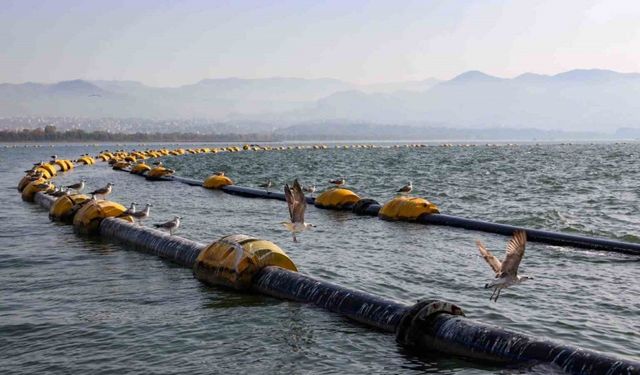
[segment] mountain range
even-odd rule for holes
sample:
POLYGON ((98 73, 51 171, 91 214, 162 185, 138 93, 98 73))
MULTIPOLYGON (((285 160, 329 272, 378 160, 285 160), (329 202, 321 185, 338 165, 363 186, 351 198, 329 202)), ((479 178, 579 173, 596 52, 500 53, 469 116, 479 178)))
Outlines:
POLYGON ((151 87, 135 81, 98 81, 76 80, 47 84, 34 83, 0 84, 0 117, 41 116, 72 116, 94 118, 119 118, 186 119, 201 118, 224 122, 258 122, 280 127, 306 123, 333 122, 481 129, 486 128, 531 128, 551 130, 613 132, 619 128, 640 128, 640 74, 591 69, 587 70, 573 70, 554 75, 526 73, 514 78, 501 78, 471 70, 445 82, 434 79, 369 85, 361 85, 333 79, 274 78, 262 79, 206 79, 196 83, 177 87, 151 87))

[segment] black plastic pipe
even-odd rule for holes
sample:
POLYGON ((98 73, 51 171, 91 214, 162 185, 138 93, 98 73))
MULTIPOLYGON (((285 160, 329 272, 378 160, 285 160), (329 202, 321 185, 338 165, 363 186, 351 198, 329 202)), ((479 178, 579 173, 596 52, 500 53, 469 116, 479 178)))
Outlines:
POLYGON ((177 236, 172 236, 165 232, 125 221, 117 218, 105 218, 100 222, 99 231, 100 235, 106 238, 113 239, 131 246, 139 250, 155 255, 186 267, 192 268, 197 257, 207 245, 177 236))
POLYGON ((636 255, 640 255, 640 244, 631 243, 599 238, 595 238, 541 230, 518 227, 506 224, 500 224, 442 214, 434 214, 430 215, 424 215, 418 218, 418 222, 425 224, 448 226, 499 234, 511 236, 517 229, 522 229, 526 231, 528 241, 537 242, 560 246, 571 246, 581 248, 603 250, 636 255))
POLYGON ((558 343, 545 339, 537 338, 471 320, 464 317, 444 314, 440 314, 422 322, 423 327, 413 326, 412 336, 417 339, 414 343, 414 349, 430 351, 434 349, 444 353, 484 360, 509 362, 514 363, 548 363, 557 366, 567 373, 572 374, 583 374, 634 375, 640 374, 640 362, 622 359, 609 355, 558 343))
POLYGON ((330 311, 338 313, 361 323, 389 332, 395 332, 398 324, 410 306, 405 304, 383 298, 364 292, 347 288, 278 267, 265 267, 254 277, 252 289, 257 292, 275 297, 314 304, 330 311))

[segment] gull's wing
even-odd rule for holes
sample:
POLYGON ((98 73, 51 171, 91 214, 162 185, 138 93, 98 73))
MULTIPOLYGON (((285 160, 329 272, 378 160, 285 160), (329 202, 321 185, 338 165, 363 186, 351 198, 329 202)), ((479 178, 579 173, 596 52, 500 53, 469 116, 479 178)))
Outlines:
POLYGON ((505 258, 502 264, 502 268, 501 270, 503 274, 509 274, 516 277, 519 265, 524 255, 526 243, 526 232, 522 230, 517 230, 513 235, 511 239, 507 245, 505 258))
POLYGON ((496 274, 499 274, 501 270, 502 266, 502 264, 492 253, 488 251, 485 247, 480 241, 476 241, 476 244, 481 254, 485 261, 486 261, 496 274))
POLYGON ((294 222, 294 213, 295 199, 293 195, 292 191, 288 184, 285 184, 284 188, 284 192, 286 201, 288 208, 291 222, 294 222))
POLYGON ((304 223, 304 215, 306 208, 306 200, 302 188, 297 179, 295 179, 293 187, 293 196, 295 200, 295 205, 293 205, 292 222, 304 223))

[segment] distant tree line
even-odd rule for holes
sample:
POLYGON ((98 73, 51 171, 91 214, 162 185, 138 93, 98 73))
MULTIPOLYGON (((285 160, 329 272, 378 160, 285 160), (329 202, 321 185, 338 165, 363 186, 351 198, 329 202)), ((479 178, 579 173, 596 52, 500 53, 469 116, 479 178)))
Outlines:
POLYGON ((79 129, 73 129, 60 132, 53 125, 31 129, 7 129, 0 130, 0 142, 36 142, 40 141, 53 142, 88 142, 92 141, 107 142, 229 142, 236 141, 240 142, 257 141, 275 141, 274 136, 269 134, 204 134, 177 132, 165 133, 156 132, 148 133, 136 132, 138 133, 115 133, 103 131, 93 131, 89 132, 79 129))

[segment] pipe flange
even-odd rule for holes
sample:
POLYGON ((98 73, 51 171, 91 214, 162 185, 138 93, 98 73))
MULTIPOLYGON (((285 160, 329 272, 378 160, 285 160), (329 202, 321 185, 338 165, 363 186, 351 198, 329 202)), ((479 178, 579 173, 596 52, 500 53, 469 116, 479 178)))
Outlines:
POLYGON ((412 347, 416 345, 416 338, 421 336, 420 332, 426 327, 430 327, 430 322, 436 315, 443 314, 465 316, 463 310, 458 306, 448 302, 430 299, 421 299, 405 313, 397 327, 396 332, 396 341, 402 345, 412 347))

